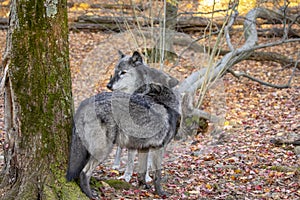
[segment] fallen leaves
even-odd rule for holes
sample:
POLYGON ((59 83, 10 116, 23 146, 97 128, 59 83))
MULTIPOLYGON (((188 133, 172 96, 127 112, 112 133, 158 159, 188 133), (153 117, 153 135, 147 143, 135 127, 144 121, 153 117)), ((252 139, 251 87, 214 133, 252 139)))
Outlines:
MULTIPOLYGON (((171 193, 168 199, 296 199, 300 199, 300 161, 295 152, 300 150, 289 145, 276 146, 269 143, 270 138, 275 136, 286 137, 299 137, 300 127, 300 80, 299 71, 296 70, 291 88, 279 90, 265 87, 243 78, 239 80, 227 74, 224 78, 226 89, 226 118, 224 122, 224 133, 227 137, 227 141, 217 145, 211 145, 212 135, 197 135, 193 142, 172 143, 171 153, 164 159, 163 168, 163 186, 167 192, 171 193)), ((88 72, 83 78, 84 86, 74 84, 74 96, 88 96, 87 92, 77 88, 92 88, 91 93, 99 91, 105 87, 114 63, 106 63, 102 66, 97 66, 96 59, 102 55, 108 57, 112 55, 117 58, 116 51, 118 47, 114 47, 113 50, 107 50, 107 45, 93 53, 95 46, 110 37, 110 35, 101 33, 72 33, 70 35, 70 57, 73 79, 78 79, 81 72, 88 72), (90 76, 95 74, 99 76, 96 83, 91 86, 87 83, 90 76), (82 68, 82 64, 88 55, 90 65, 88 70, 82 68)), ((153 193, 155 189, 143 190, 137 186, 137 176, 135 172, 130 183, 133 187, 122 189, 116 189, 102 180, 109 179, 117 179, 121 172, 111 169, 112 158, 100 166, 95 173, 95 176, 100 177, 106 199, 156 199, 160 198, 153 193)), ((267 63, 260 63, 249 61, 245 61, 234 67, 236 71, 246 71, 252 75, 260 77, 267 81, 272 81, 276 83, 284 83, 290 75, 291 70, 283 70, 280 66, 267 63)), ((173 72, 182 78, 193 71, 194 67, 177 66, 173 72)), ((297 52, 299 44, 286 44, 286 46, 272 47, 274 51, 282 53, 287 49, 291 52, 297 52)), ((193 66, 186 57, 184 64, 188 66, 193 66)), ((78 9, 85 9, 85 5, 77 5, 78 9)), ((0 31, 0 38, 5 38, 5 34, 0 31)), ((0 122, 3 128, 3 121, 0 122)))

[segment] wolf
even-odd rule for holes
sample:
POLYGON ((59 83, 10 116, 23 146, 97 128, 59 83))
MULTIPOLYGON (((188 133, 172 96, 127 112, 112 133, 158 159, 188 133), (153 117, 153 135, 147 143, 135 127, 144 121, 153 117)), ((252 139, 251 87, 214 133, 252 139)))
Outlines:
MULTIPOLYGON (((169 88, 174 88, 178 84, 178 80, 174 78, 168 74, 158 70, 154 68, 151 68, 144 63, 142 57, 136 50, 131 57, 127 55, 120 51, 119 52, 120 59, 118 63, 115 68, 114 74, 111 78, 110 82, 107 85, 108 89, 113 90, 112 85, 122 78, 122 83, 126 82, 126 84, 122 84, 122 86, 115 84, 114 89, 128 93, 131 93, 138 89, 140 86, 149 84, 150 83, 158 83, 166 86, 169 88), (135 76, 130 75, 130 73, 135 74, 135 76), (126 76, 123 75, 129 72, 126 76), (128 71, 133 70, 130 72, 128 71)), ((128 150, 128 157, 126 169, 124 175, 119 178, 129 182, 133 173, 134 158, 136 151, 134 150, 128 150)), ((118 146, 116 153, 115 160, 113 165, 113 169, 118 169, 120 164, 120 160, 122 149, 118 146)), ((150 178, 149 174, 147 169, 146 178, 146 182, 151 181, 151 176, 150 178)), ((151 164, 151 154, 149 154, 148 167, 149 168, 151 164)))
POLYGON ((171 89, 175 87, 179 82, 177 79, 162 71, 157 69, 148 67, 143 61, 142 57, 140 53, 135 50, 132 56, 125 55, 119 50, 120 59, 114 70, 114 74, 107 85, 107 88, 111 90, 118 90, 127 93, 131 94, 137 91, 142 86, 146 86, 150 84, 150 83, 159 84, 171 89))
MULTIPOLYGON (((133 149, 137 149, 139 153, 139 167, 138 180, 140 185, 146 185, 145 177, 147 166, 147 157, 150 149, 156 152, 153 156, 154 180, 154 187, 157 194, 162 196, 166 194, 161 186, 161 165, 163 154, 163 148, 176 136, 180 115, 179 110, 180 104, 176 95, 167 87, 163 85, 155 83, 151 83, 141 86, 131 94, 118 91, 122 86, 128 82, 122 82, 129 79, 125 77, 135 75, 131 69, 124 73, 119 73, 122 77, 110 82, 113 92, 104 92, 89 98, 82 101, 75 114, 73 127, 67 176, 68 181, 79 178, 81 190, 90 198, 96 197, 92 192, 89 183, 93 170, 106 159, 115 144, 122 148, 133 149)), ((135 68, 139 66, 138 63, 135 68)))

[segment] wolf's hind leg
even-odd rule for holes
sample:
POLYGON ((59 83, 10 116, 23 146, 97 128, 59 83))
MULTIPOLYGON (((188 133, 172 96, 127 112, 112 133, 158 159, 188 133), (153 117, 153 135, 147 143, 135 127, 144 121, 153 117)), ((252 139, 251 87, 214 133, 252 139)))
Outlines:
POLYGON ((80 187, 83 192, 90 198, 96 197, 94 196, 90 188, 90 184, 89 184, 92 173, 94 169, 98 166, 99 162, 99 160, 95 159, 92 155, 89 160, 82 171, 81 170, 80 177, 80 187))
POLYGON ((145 149, 147 150, 138 150, 138 181, 140 186, 144 186, 146 189, 150 188, 148 184, 147 186, 146 180, 146 176, 147 168, 148 157, 149 149, 145 149))
POLYGON ((154 149, 152 152, 152 157, 154 173, 154 182, 155 192, 160 196, 166 196, 169 194, 163 190, 161 184, 161 167, 164 152, 164 148, 159 148, 161 149, 154 149))
POLYGON ((131 178, 133 173, 134 163, 134 159, 136 154, 136 150, 130 149, 128 149, 128 157, 127 164, 125 172, 123 176, 119 177, 119 179, 123 179, 127 182, 129 182, 131 178))
POLYGON ((149 151, 148 154, 147 165, 147 169, 145 178, 146 182, 151 182, 152 180, 152 179, 149 174, 150 169, 151 171, 152 165, 152 158, 151 151, 149 151))
POLYGON ((98 195, 93 195, 92 191, 91 190, 89 182, 90 182, 90 179, 95 168, 106 159, 110 152, 111 152, 113 145, 112 143, 108 144, 107 144, 105 148, 97 149, 99 151, 94 151, 95 154, 90 156, 89 160, 83 169, 80 174, 80 186, 82 190, 87 196, 91 198, 94 198, 98 195))
POLYGON ((112 169, 119 169, 120 167, 120 162, 121 158, 122 148, 118 146, 116 152, 114 163, 112 167, 112 169))

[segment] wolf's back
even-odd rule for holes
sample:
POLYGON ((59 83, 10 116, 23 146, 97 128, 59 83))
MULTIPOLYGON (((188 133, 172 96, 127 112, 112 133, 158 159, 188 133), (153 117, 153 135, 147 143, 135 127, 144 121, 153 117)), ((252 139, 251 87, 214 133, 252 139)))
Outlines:
POLYGON ((76 128, 74 124, 73 123, 72 135, 70 152, 68 169, 67 171, 67 175, 66 177, 68 181, 70 181, 74 179, 79 177, 79 175, 83 168, 86 164, 88 160, 89 154, 87 150, 83 144, 79 136, 76 132, 76 128))

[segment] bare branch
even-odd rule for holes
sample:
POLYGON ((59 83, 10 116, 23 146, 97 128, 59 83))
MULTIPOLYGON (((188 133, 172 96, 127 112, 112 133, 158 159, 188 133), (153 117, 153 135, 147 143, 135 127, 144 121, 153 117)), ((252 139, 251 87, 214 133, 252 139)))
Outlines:
MULTIPOLYGON (((291 39, 276 41, 276 42, 259 45, 257 45, 258 38, 257 34, 256 23, 256 18, 267 18, 272 17, 279 20, 282 14, 269 10, 261 8, 255 8, 248 12, 245 17, 244 26, 244 33, 246 40, 245 44, 243 46, 224 55, 221 60, 215 64, 215 67, 208 72, 211 80, 213 81, 220 73, 223 73, 237 63, 241 62, 243 60, 249 59, 254 54, 254 50, 279 45, 286 43, 292 42, 296 42, 300 41, 300 39, 291 39)), ((200 69, 200 71, 192 73, 178 88, 180 92, 188 91, 191 92, 195 92, 204 82, 203 72, 200 69)), ((283 87, 288 87, 288 85, 284 85, 283 87)), ((294 20, 288 19, 289 22, 294 20)))
POLYGON ((292 74, 288 82, 288 84, 291 84, 292 79, 295 73, 295 71, 299 63, 300 57, 300 53, 298 53, 297 57, 297 61, 295 63, 292 74))
POLYGON ((264 48, 276 46, 287 43, 296 42, 300 42, 300 38, 293 38, 295 39, 280 40, 275 42, 263 44, 257 45, 249 49, 248 50, 248 51, 252 51, 264 48))
MULTIPOLYGON (((246 58, 245 59, 245 60, 264 61, 270 61, 279 63, 284 66, 289 67, 287 66, 292 66, 297 62, 292 58, 290 58, 282 54, 280 54, 276 52, 265 52, 259 51, 261 52, 252 52, 250 56, 246 58)), ((207 50, 213 48, 204 45, 200 45, 200 44, 196 42, 205 37, 200 37, 194 40, 190 38, 182 37, 181 37, 179 33, 176 33, 175 37, 174 44, 177 45, 185 47, 183 51, 180 53, 178 57, 181 58, 184 53, 188 50, 192 50, 196 52, 200 52, 203 53, 209 51, 207 50)), ((231 51, 228 50, 220 49, 219 51, 219 55, 221 56, 225 55, 231 51)), ((270 43, 267 45, 272 45, 276 46, 281 44, 270 43)), ((174 67, 177 66, 179 61, 177 61, 174 65, 174 67)), ((218 32, 213 32, 212 34, 219 34, 219 30, 218 32)), ((298 63, 297 66, 300 70, 300 63, 298 63)), ((147 33, 142 33, 145 34, 147 37, 147 33)))
POLYGON ((229 33, 229 31, 233 24, 235 20, 238 15, 238 11, 235 8, 237 4, 236 3, 233 7, 233 12, 230 19, 228 23, 225 27, 225 35, 227 44, 230 50, 233 51, 234 49, 233 45, 232 45, 229 33))
POLYGON ((296 65, 296 68, 297 66, 300 70, 300 64, 296 61, 293 59, 281 54, 274 52, 253 52, 253 53, 248 59, 248 60, 261 61, 269 61, 279 63, 283 66, 286 67, 291 67, 296 65))
POLYGON ((275 88, 279 89, 288 88, 290 87, 290 81, 286 84, 282 85, 278 85, 266 82, 252 76, 251 76, 248 74, 244 72, 236 72, 230 69, 226 70, 231 73, 231 74, 237 78, 244 77, 245 77, 253 81, 260 83, 260 84, 275 88))

